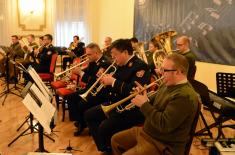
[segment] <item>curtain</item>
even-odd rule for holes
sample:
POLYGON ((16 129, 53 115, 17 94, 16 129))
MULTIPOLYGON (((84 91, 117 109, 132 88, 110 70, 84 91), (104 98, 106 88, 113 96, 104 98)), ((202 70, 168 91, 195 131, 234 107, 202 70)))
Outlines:
POLYGON ((12 5, 11 1, 7 0, 0 0, 0 45, 2 45, 9 46, 10 42, 10 37, 8 37, 12 35, 11 29, 12 25, 12 23, 11 25, 12 19, 11 17, 13 16, 12 13, 12 5))
MULTIPOLYGON (((222 64, 235 65, 235 22, 234 18, 235 12, 235 1, 233 0, 162 0, 135 0, 135 4, 134 35, 141 41, 145 42, 150 40, 154 36, 159 33, 171 30, 177 31, 178 35, 186 35, 190 37, 191 43, 191 49, 195 54, 200 61, 222 64)), ((173 43, 174 46, 174 40, 173 43)))
POLYGON ((86 0, 56 0, 55 3, 56 8, 55 11, 55 45, 58 46, 63 46, 68 47, 71 41, 72 42, 73 41, 73 37, 74 35, 78 35, 81 41, 86 43, 89 42, 89 37, 87 25, 86 10, 87 3, 86 0))

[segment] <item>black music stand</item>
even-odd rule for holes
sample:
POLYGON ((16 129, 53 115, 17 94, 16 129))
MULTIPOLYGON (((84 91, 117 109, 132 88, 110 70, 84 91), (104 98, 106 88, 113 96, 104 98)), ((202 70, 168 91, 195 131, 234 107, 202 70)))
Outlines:
MULTIPOLYGON (((235 73, 227 73, 219 72, 217 73, 216 74, 216 78, 217 92, 218 96, 226 98, 225 97, 235 98, 235 73)), ((222 129, 223 128, 227 127, 235 129, 235 124, 231 125, 223 125, 224 119, 229 116, 227 116, 224 118, 223 114, 219 119, 219 134, 222 134, 223 134, 222 129)), ((230 117, 233 119, 235 119, 235 117, 233 116, 230 117)), ((221 135, 218 135, 218 136, 219 137, 221 135)))
POLYGON ((29 92, 24 99, 23 102, 26 107, 33 115, 38 121, 37 126, 38 126, 39 140, 39 148, 35 151, 38 152, 48 152, 44 147, 43 137, 43 133, 44 129, 47 133, 51 133, 52 127, 51 129, 51 124, 54 120, 54 118, 53 118, 56 111, 56 110, 54 107, 47 99, 40 90, 34 83, 31 87, 29 92))
POLYGON ((15 87, 9 88, 9 79, 10 81, 9 76, 9 53, 7 53, 6 56, 6 77, 5 84, 6 84, 4 89, 3 89, 4 91, 0 94, 0 98, 4 97, 2 104, 3 106, 5 102, 7 97, 8 97, 9 94, 12 94, 20 97, 21 96, 11 91, 13 88, 16 88, 16 84, 15 82, 15 87))
MULTIPOLYGON (((19 131, 23 126, 25 124, 28 122, 29 122, 29 125, 27 129, 26 129, 22 132, 8 144, 8 148, 9 147, 22 136, 23 136, 35 133, 35 129, 38 132, 40 132, 39 124, 38 123, 34 124, 33 123, 33 116, 31 112, 26 118, 24 122, 17 128, 17 131, 19 131), (30 133, 27 133, 27 131, 29 131, 30 129, 30 133)), ((26 93, 31 93, 29 94, 33 95, 29 90, 33 83, 32 82, 28 82, 28 83, 22 91, 21 95, 23 98, 28 94, 26 93)), ((54 142, 55 142, 55 140, 49 136, 43 133, 44 137, 45 136, 54 142)))

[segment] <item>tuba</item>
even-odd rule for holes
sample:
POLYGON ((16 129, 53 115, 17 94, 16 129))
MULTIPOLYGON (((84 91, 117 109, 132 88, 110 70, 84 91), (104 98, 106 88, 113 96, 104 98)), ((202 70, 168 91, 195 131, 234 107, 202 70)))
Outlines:
POLYGON ((159 44, 161 48, 161 49, 154 52, 153 57, 154 64, 156 68, 160 68, 163 61, 165 57, 173 52, 171 47, 172 43, 171 38, 178 34, 177 33, 176 31, 167 31, 159 34, 158 34, 154 37, 155 39, 159 44))
POLYGON ((139 42, 137 48, 136 53, 135 54, 146 63, 148 64, 148 61, 145 53, 144 46, 144 42, 139 42))
POLYGON ((171 42, 172 37, 173 37, 177 35, 177 32, 172 30, 173 31, 168 31, 158 34, 154 37, 159 43, 161 47, 167 55, 172 53, 172 47, 171 49, 172 41, 171 42))

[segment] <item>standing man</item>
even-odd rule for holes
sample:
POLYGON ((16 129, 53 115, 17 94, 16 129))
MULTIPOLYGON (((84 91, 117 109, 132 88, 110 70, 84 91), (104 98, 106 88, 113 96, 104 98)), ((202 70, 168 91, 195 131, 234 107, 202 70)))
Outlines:
POLYGON ((188 61, 189 65, 189 68, 187 77, 189 81, 193 80, 196 72, 196 68, 195 63, 196 58, 194 54, 190 51, 190 46, 189 48, 190 41, 188 37, 186 36, 181 36, 177 38, 176 43, 177 49, 179 49, 179 53, 184 56, 185 56, 188 61))
MULTIPOLYGON (((131 94, 132 89, 135 85, 135 80, 142 84, 146 84, 149 83, 150 77, 150 72, 147 64, 140 60, 137 56, 133 55, 133 49, 131 43, 129 39, 119 39, 112 43, 111 47, 110 47, 113 60, 116 62, 117 68, 116 72, 112 75, 113 74, 107 74, 101 78, 101 83, 105 85, 105 89, 110 89, 106 105, 109 105, 118 101, 125 98, 131 94)), ((139 110, 139 108, 135 108, 121 112, 122 113, 118 112, 116 108, 111 111, 108 115, 108 118, 102 110, 100 105, 99 105, 86 111, 85 116, 86 121, 91 134, 99 151, 105 152, 110 151, 111 142, 111 138, 113 134, 122 130, 127 129, 144 121, 144 117, 139 110)), ((125 104, 127 104, 131 101, 127 101, 119 107, 125 107, 125 104)))
MULTIPOLYGON (((144 127, 135 127, 115 134, 112 138, 112 148, 115 155, 123 154, 128 155, 144 155, 142 154, 151 155, 160 155, 165 154, 184 155, 185 147, 189 139, 191 127, 195 117, 198 107, 198 99, 196 93, 187 79, 188 62, 181 54, 171 54, 164 59, 161 70, 161 73, 164 78, 163 83, 159 88, 155 95, 148 98, 146 91, 136 96, 130 101, 138 107, 139 107, 145 118, 144 127)), ((144 89, 141 85, 137 83, 137 90, 144 89)))

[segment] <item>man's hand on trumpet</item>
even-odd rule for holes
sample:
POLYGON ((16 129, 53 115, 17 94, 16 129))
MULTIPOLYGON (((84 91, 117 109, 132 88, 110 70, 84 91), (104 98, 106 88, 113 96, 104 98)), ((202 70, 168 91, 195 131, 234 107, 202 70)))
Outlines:
POLYGON ((112 74, 106 74, 101 78, 100 82, 105 85, 113 85, 113 83, 114 83, 116 79, 113 77, 112 78, 112 74))
POLYGON ((135 84, 138 86, 134 88, 135 93, 136 92, 137 92, 141 93, 137 95, 131 100, 132 103, 139 107, 140 107, 146 102, 149 100, 147 95, 147 91, 145 90, 141 92, 141 90, 145 89, 142 85, 141 87, 141 83, 140 85, 136 80, 135 83, 135 84))

